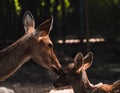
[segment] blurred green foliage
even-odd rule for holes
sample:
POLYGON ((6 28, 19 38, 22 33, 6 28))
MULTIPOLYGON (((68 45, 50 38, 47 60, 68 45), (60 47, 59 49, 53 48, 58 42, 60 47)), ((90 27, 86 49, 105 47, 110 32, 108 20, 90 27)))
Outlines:
POLYGON ((75 35, 80 37, 84 37, 86 33, 85 28, 86 30, 86 20, 88 20, 88 27, 90 36, 99 35, 100 35, 104 36, 108 38, 112 38, 119 37, 120 35, 120 11, 120 0, 74 0, 48 0, 4 0, 0 0, 0 25, 0 35, 2 38, 3 39, 11 39, 18 38, 22 33, 23 35, 24 31, 22 27, 22 22, 21 22, 24 12, 28 10, 31 11, 38 23, 35 24, 38 25, 39 25, 39 19, 43 19, 47 18, 52 15, 54 16, 55 22, 54 26, 54 30, 58 30, 58 32, 54 32, 53 34, 55 37, 58 33, 60 38, 61 37, 63 37, 60 35, 75 35), (81 28, 81 26, 84 30, 82 32, 81 28), (86 6, 88 6, 88 8, 86 11, 86 6), (86 19, 86 15, 87 17, 89 19, 86 19), (85 2, 87 1, 88 3, 85 2), (87 16, 86 14, 87 11, 87 16), (14 34, 15 36, 12 35, 14 34), (9 33, 9 37, 8 35, 9 33))
POLYGON ((15 7, 17 15, 18 14, 19 16, 21 9, 21 7, 18 0, 14 0, 15 7))

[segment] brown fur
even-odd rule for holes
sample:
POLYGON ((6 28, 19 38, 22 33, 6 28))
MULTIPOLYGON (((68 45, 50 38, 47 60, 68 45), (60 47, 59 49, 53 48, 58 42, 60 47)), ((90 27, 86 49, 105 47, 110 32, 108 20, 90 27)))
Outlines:
POLYGON ((57 72, 62 71, 61 66, 56 56, 53 51, 53 46, 52 42, 49 37, 49 34, 52 27, 53 19, 54 18, 51 18, 41 24, 35 30, 35 24, 34 19, 32 15, 28 10, 24 15, 23 21, 25 29, 26 34, 14 43, 6 48, 0 51, 0 81, 2 81, 9 77, 10 76, 20 67, 27 61, 31 58, 40 65, 48 69, 50 69, 57 72))
POLYGON ((83 55, 80 53, 78 53, 75 58, 74 61, 75 62, 71 64, 73 65, 69 64, 65 69, 66 73, 65 73, 59 77, 57 81, 55 82, 54 86, 58 88, 59 87, 65 87, 71 85, 73 87, 74 93, 120 93, 120 80, 119 80, 112 84, 111 85, 107 84, 100 83, 96 85, 91 84, 89 80, 87 75, 86 70, 87 69, 91 66, 93 57, 92 53, 88 53, 83 59, 83 55))

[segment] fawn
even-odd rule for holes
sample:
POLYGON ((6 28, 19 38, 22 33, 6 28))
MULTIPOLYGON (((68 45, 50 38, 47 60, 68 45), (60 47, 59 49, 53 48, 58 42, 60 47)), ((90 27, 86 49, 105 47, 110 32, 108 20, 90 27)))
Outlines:
POLYGON ((111 85, 107 84, 100 83, 96 85, 91 84, 89 80, 87 75, 86 70, 87 69, 91 66, 93 59, 93 53, 91 52, 89 52, 84 58, 82 53, 78 53, 75 57, 74 59, 74 63, 67 64, 69 65, 64 69, 65 71, 65 73, 60 76, 56 81, 54 84, 54 85, 56 88, 61 87, 63 87, 71 85, 74 91, 74 93, 120 93, 120 80, 117 81, 112 84, 111 85))
POLYGON ((41 65, 46 68, 56 72, 62 72, 62 69, 60 64, 53 50, 53 44, 49 37, 49 34, 52 28, 53 21, 53 17, 47 20, 42 23, 35 29, 35 21, 33 15, 29 12, 31 11, 26 11, 23 18, 23 22, 25 30, 25 34, 19 39, 17 41, 6 48, 0 51, 0 81, 2 81, 9 77, 10 76, 19 68, 27 61, 31 58, 38 64, 41 65))

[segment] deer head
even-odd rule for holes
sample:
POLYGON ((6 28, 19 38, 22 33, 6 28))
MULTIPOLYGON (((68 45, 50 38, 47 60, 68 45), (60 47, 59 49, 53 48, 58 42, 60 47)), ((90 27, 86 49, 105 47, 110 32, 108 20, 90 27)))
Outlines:
POLYGON ((74 63, 70 64, 65 68, 65 72, 63 76, 62 74, 54 84, 54 86, 58 88, 63 87, 69 86, 71 85, 73 87, 74 93, 120 93, 120 80, 117 81, 112 84, 107 84, 99 83, 95 85, 91 84, 87 76, 86 69, 87 69, 91 66, 93 58, 93 55, 90 51, 84 58, 83 55, 80 53, 78 53, 74 59, 74 63))
POLYGON ((70 86, 73 85, 72 88, 74 85, 75 83, 76 85, 76 82, 82 81, 86 82, 86 79, 88 83, 89 82, 87 78, 86 72, 85 74, 84 71, 88 68, 89 68, 92 63, 93 56, 92 52, 88 53, 84 58, 83 55, 83 54, 79 52, 79 54, 78 52, 74 59, 74 62, 67 65, 64 70, 66 72, 64 74, 60 75, 60 77, 54 82, 54 86, 57 88, 70 86), (84 72, 84 76, 83 74, 84 72), (83 80, 80 80, 81 79, 83 80))
POLYGON ((25 12, 23 20, 23 22, 25 30, 25 36, 24 36, 26 40, 26 51, 29 51, 29 56, 36 62, 40 65, 41 65, 46 68, 51 69, 57 73, 59 70, 59 72, 62 71, 61 68, 61 66, 53 50, 53 44, 49 37, 50 32, 52 28, 53 22, 53 17, 51 17, 51 18, 47 20, 42 23, 35 29, 35 23, 33 15, 28 11, 26 12, 25 12))

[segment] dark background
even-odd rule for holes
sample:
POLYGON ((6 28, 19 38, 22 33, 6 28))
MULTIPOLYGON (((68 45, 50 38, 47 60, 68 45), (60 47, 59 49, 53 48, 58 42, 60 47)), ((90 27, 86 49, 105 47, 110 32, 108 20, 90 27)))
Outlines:
MULTIPOLYGON (((52 16, 54 17, 54 21, 53 28, 50 34, 51 39, 54 43, 54 47, 56 54, 62 65, 66 65, 70 62, 72 62, 74 57, 77 52, 81 52, 85 55, 87 52, 92 51, 94 54, 94 60, 93 64, 89 70, 88 69, 88 74, 90 78, 94 83, 102 81, 106 83, 106 82, 109 83, 119 79, 120 77, 120 0, 0 0, 0 49, 2 49, 11 44, 21 37, 23 34, 24 36, 24 30, 22 22, 23 16, 25 12, 29 10, 34 15, 36 23, 36 27, 37 26, 44 21, 52 16), (64 41, 67 39, 78 39, 82 41, 85 39, 89 40, 91 38, 103 38, 106 40, 103 42, 97 42, 93 43, 89 42, 85 43, 84 42, 67 44, 64 41), (57 40, 63 40, 63 44, 61 44, 57 43, 57 40)), ((9 82, 10 83, 18 83, 16 82, 23 83, 46 83, 50 82, 50 84, 53 80, 54 73, 51 72, 37 65, 31 60, 30 61, 22 66, 15 74, 5 81, 3 83, 9 82)))

